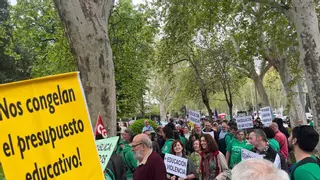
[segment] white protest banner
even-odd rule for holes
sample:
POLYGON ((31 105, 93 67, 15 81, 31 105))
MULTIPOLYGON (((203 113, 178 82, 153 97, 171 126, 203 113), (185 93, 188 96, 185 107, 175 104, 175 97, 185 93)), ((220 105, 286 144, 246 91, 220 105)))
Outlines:
POLYGON ((114 137, 107 138, 105 139, 97 140, 95 141, 99 156, 101 165, 103 170, 105 169, 115 148, 116 148, 119 137, 120 136, 116 136, 114 137))
POLYGON ((204 134, 208 134, 212 136, 213 140, 214 138, 214 132, 213 131, 209 132, 203 132, 205 131, 201 132, 204 134))
POLYGON ((260 111, 261 111, 260 115, 262 122, 264 125, 265 126, 269 126, 272 122, 272 112, 270 107, 269 106, 267 107, 261 108, 260 111))
POLYGON ((238 129, 242 129, 253 128, 253 124, 252 117, 250 116, 245 116, 241 117, 237 117, 235 118, 236 120, 238 129))
POLYGON ((277 154, 275 159, 274 164, 276 167, 276 168, 281 169, 281 162, 279 154, 277 154))
POLYGON ((241 153, 242 161, 252 158, 263 159, 264 156, 262 155, 260 155, 256 153, 250 151, 246 149, 242 148, 241 153))
POLYGON ((200 124, 200 116, 201 118, 200 113, 201 112, 190 110, 188 112, 188 119, 193 122, 197 124, 200 124))
POLYGON ((166 168, 166 172, 185 179, 187 178, 187 167, 188 159, 177 156, 170 154, 166 153, 165 156, 164 161, 166 168))

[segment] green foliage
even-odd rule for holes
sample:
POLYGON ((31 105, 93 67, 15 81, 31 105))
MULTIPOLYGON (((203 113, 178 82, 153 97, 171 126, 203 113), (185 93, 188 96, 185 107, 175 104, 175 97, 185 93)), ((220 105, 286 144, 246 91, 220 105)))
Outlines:
POLYGON ((148 120, 150 125, 152 126, 154 130, 156 129, 158 125, 153 121, 148 119, 141 119, 134 121, 134 123, 129 126, 132 131, 133 131, 134 135, 136 135, 142 133, 142 130, 145 125, 144 126, 144 121, 147 120, 148 120))
POLYGON ((28 1, 26 0, 18 0, 15 6, 11 7, 10 12, 11 19, 10 20, 11 25, 14 27, 11 33, 12 38, 6 52, 17 61, 24 61, 23 57, 19 51, 27 55, 31 60, 32 77, 37 77, 61 73, 72 71, 76 70, 75 65, 64 31, 62 24, 57 14, 52 0, 47 1, 37 0, 28 1), (20 49, 17 53, 16 49, 20 49))
POLYGON ((147 85, 150 65, 150 61, 153 57, 153 49, 152 45, 154 36, 156 32, 156 28, 149 19, 151 11, 146 7, 134 7, 130 0, 121 0, 115 8, 109 21, 109 33, 115 66, 115 73, 117 93, 116 95, 117 101, 117 115, 121 118, 131 117, 135 115, 140 111, 144 113, 145 95, 148 89, 147 85))
POLYGON ((5 176, 2 166, 1 162, 0 164, 0 180, 5 180, 5 176))
POLYGON ((0 83, 5 83, 19 80, 24 79, 28 79, 30 76, 30 59, 27 54, 21 51, 21 49, 17 48, 13 49, 16 53, 20 54, 23 60, 24 61, 16 61, 15 58, 14 58, 7 54, 7 47, 13 39, 12 34, 14 27, 11 23, 11 19, 9 10, 10 8, 9 4, 8 4, 7 0, 0 0, 0 83))

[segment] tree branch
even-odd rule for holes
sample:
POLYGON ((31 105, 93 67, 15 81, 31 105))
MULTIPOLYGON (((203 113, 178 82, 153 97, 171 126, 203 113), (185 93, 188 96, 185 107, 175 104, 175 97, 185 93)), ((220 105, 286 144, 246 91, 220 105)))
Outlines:
POLYGON ((267 72, 272 66, 271 62, 270 64, 269 62, 265 67, 261 67, 260 77, 262 80, 264 76, 267 72))
POLYGON ((182 59, 175 62, 171 63, 166 64, 170 66, 171 66, 179 63, 185 61, 189 61, 189 59, 182 59))
POLYGON ((271 4, 269 5, 273 8, 276 8, 279 12, 283 13, 292 23, 293 21, 292 10, 288 4, 286 4, 281 0, 281 3, 279 3, 274 0, 249 0, 252 2, 268 4, 271 4))

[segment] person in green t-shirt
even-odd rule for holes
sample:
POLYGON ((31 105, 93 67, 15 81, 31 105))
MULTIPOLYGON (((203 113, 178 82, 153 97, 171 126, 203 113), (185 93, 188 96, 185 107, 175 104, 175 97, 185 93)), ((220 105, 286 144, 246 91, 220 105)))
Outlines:
POLYGON ((166 153, 170 153, 172 143, 174 139, 173 138, 173 131, 170 127, 166 126, 163 129, 163 135, 165 140, 166 140, 164 145, 163 146, 161 150, 162 152, 163 158, 166 153))
POLYGON ((241 161, 241 149, 245 147, 247 143, 247 142, 245 139, 245 134, 243 130, 238 130, 236 134, 236 139, 234 139, 228 144, 227 148, 226 159, 229 165, 229 168, 233 168, 235 165, 241 161))
POLYGON ((234 138, 235 140, 235 135, 236 135, 238 128, 237 130, 237 126, 233 125, 231 125, 230 128, 229 132, 226 133, 225 138, 225 144, 227 148, 228 146, 231 142, 234 138))
POLYGON ((318 161, 312 154, 315 148, 319 141, 319 135, 316 130, 312 127, 308 125, 301 125, 303 126, 298 126, 293 129, 289 138, 288 137, 289 145, 289 146, 293 148, 294 154, 297 162, 293 165, 293 168, 290 174, 290 179, 293 180, 320 180, 320 164, 318 161))
POLYGON ((280 151, 280 146, 277 140, 274 139, 275 135, 275 133, 271 127, 264 127, 263 130, 265 133, 268 140, 269 146, 274 150, 278 152, 280 151))

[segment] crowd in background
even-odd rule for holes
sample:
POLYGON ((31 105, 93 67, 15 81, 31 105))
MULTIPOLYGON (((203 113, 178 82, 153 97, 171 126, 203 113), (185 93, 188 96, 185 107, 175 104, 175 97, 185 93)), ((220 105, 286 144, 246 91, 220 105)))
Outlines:
MULTIPOLYGON (((288 129, 284 127, 283 120, 279 118, 275 118, 270 126, 264 126, 259 117, 254 120, 254 127, 249 129, 244 130, 238 129, 235 120, 218 120, 211 122, 206 119, 202 119, 201 124, 193 124, 193 128, 187 121, 181 120, 169 119, 169 122, 164 127, 159 126, 154 130, 150 125, 147 119, 140 135, 134 136, 133 132, 127 127, 119 131, 122 137, 108 165, 107 169, 115 174, 116 179, 133 179, 137 180, 141 179, 182 179, 166 172, 163 160, 166 153, 168 153, 188 159, 187 168, 187 179, 211 180, 216 179, 245 179, 245 177, 253 179, 291 179, 299 180, 300 179, 320 180, 320 165, 317 152, 315 152, 315 148, 319 140, 319 134, 309 125, 300 125, 293 128, 290 133, 288 129), (258 159, 250 159, 242 162, 241 152, 242 148, 258 154, 263 155, 264 160, 258 159), (278 162, 278 168, 275 162, 278 162)), ((106 175, 111 174, 106 171, 106 175)))

